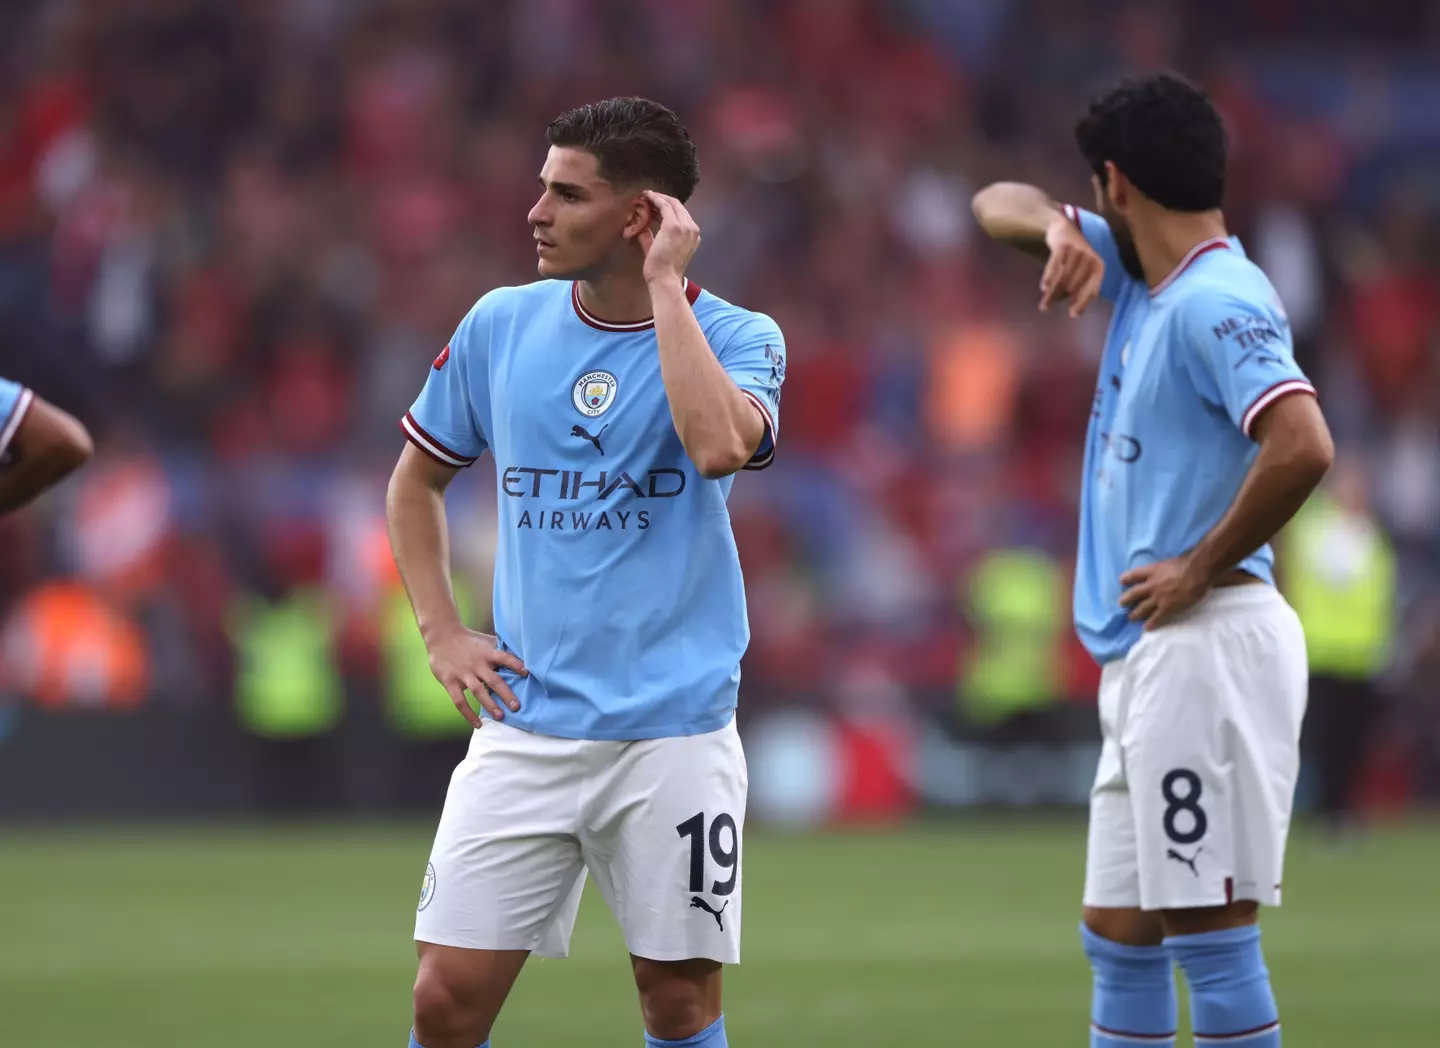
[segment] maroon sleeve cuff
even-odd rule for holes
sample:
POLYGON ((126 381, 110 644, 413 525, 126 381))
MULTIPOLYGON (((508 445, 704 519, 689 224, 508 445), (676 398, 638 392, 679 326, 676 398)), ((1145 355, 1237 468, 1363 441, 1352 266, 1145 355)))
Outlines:
POLYGON ((465 468, 474 464, 478 457, 460 455, 435 438, 418 424, 411 413, 407 412, 400 422, 400 428, 409 441, 430 457, 441 464, 454 468, 465 468))

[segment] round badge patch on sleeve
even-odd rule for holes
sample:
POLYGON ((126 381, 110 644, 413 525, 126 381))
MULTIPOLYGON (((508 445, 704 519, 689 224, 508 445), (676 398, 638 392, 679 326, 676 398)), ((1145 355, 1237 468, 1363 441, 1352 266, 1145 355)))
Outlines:
POLYGON ((422 890, 416 912, 422 911, 427 907, 434 897, 436 886, 436 876, 433 863, 427 863, 422 884, 422 890))

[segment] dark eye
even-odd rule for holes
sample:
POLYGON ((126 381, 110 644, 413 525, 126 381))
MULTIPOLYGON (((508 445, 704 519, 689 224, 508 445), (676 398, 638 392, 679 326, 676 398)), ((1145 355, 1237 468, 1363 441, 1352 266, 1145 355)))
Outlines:
POLYGON ((577 195, 569 191, 562 190, 558 192, 562 200, 569 202, 573 202, 579 199, 577 195))

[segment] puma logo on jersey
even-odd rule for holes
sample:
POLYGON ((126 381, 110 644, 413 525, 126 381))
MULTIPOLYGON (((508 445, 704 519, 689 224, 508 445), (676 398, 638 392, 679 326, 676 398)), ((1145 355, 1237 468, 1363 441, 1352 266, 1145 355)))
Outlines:
POLYGON ((600 429, 598 433, 592 435, 580 425, 577 424, 572 426, 570 434, 571 436, 583 438, 591 443, 603 457, 604 451, 600 439, 603 434, 608 427, 608 424, 600 429))
POLYGON ((724 927, 721 915, 728 905, 728 900, 723 904, 719 910, 715 910, 701 896, 693 896, 690 902, 690 908, 695 908, 702 909, 711 914, 715 919, 718 927, 723 933, 724 927))

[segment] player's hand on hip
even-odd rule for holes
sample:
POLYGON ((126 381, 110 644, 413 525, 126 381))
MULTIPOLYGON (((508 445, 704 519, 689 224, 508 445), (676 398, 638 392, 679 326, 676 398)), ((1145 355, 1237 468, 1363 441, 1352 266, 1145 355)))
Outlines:
POLYGON ((1143 621, 1147 630, 1162 626, 1198 603, 1210 589, 1209 584, 1191 568, 1189 558, 1183 556, 1127 570, 1119 579, 1123 588, 1120 605, 1130 608, 1129 620, 1138 622, 1143 621))
POLYGON ((647 189, 643 194, 659 223, 658 231, 643 229, 637 237, 645 256, 643 275, 647 282, 681 280, 701 242, 700 229, 682 203, 673 197, 647 189))
POLYGON ((504 720, 504 711, 501 702, 512 711, 519 710, 519 702, 498 671, 502 667, 524 677, 528 672, 520 658, 498 649, 496 638, 491 635, 460 628, 436 637, 429 642, 428 649, 431 671, 450 696, 452 702, 473 727, 480 728, 483 722, 466 699, 465 692, 469 691, 495 720, 504 720))
POLYGON ((1054 304, 1068 299, 1070 303, 1069 315, 1073 318, 1081 316, 1099 294, 1104 275, 1104 263, 1072 221, 1061 215, 1047 229, 1045 241, 1050 253, 1040 280, 1040 311, 1045 312, 1054 304))

